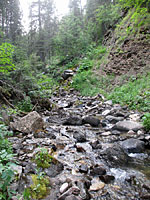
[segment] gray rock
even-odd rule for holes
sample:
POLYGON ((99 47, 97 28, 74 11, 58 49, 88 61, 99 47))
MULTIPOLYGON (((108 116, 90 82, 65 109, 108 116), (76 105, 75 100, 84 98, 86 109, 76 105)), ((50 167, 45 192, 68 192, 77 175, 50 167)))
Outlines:
POLYGON ((63 125, 82 125, 83 123, 82 124, 82 119, 78 117, 74 116, 70 116, 69 118, 65 119, 65 122, 64 120, 63 125))
POLYGON ((24 117, 20 118, 18 121, 14 122, 10 122, 10 127, 12 130, 21 132, 26 133, 28 134, 32 132, 36 132, 38 130, 42 130, 44 127, 44 122, 41 116, 35 111, 34 111, 30 113, 24 117))
POLYGON ((91 199, 89 194, 84 180, 81 180, 77 182, 77 185, 80 189, 80 196, 82 200, 90 200, 91 199))
POLYGON ((88 171, 88 166, 84 164, 81 164, 79 168, 79 171, 82 173, 87 173, 88 171))
POLYGON ((130 138, 132 139, 128 139, 124 141, 121 143, 122 147, 126 152, 131 153, 142 153, 145 149, 145 143, 143 141, 136 139, 130 138))
POLYGON ((100 124, 100 120, 97 118, 89 116, 87 116, 83 118, 83 123, 85 124, 89 124, 94 127, 98 127, 100 124))
POLYGON ((106 184, 110 183, 116 178, 112 175, 102 175, 98 177, 101 179, 100 180, 104 182, 106 184))
POLYGON ((95 140, 95 141, 90 142, 90 146, 91 145, 93 149, 101 149, 102 147, 101 142, 100 144, 99 140, 95 140))
POLYGON ((49 168, 45 169, 44 172, 50 177, 54 177, 61 173, 63 171, 64 167, 62 163, 57 160, 53 159, 56 160, 52 162, 49 168))
POLYGON ((78 152, 92 152, 92 148, 90 144, 86 143, 77 143, 76 146, 78 152))
POLYGON ((106 110, 102 112, 102 115, 105 116, 109 115, 111 112, 110 110, 106 110))
POLYGON ((137 131, 143 128, 143 126, 139 123, 131 121, 121 121, 117 123, 113 128, 114 129, 122 131, 129 131, 130 130, 137 131))
POLYGON ((105 175, 106 173, 106 168, 105 170, 104 166, 95 166, 90 169, 90 173, 92 176, 97 175, 105 175))
POLYGON ((74 195, 71 195, 67 197, 66 196, 65 200, 83 200, 79 197, 74 195))
POLYGON ((109 166, 114 167, 123 166, 127 165, 130 159, 130 158, 124 150, 121 145, 117 144, 116 144, 112 147, 110 147, 105 150, 102 152, 100 154, 105 161, 106 161, 109 166))
POLYGON ((105 117, 107 118, 106 119, 111 123, 116 123, 123 120, 125 119, 122 117, 116 117, 109 115, 105 117))
POLYGON ((66 200, 66 198, 72 195, 78 195, 80 193, 80 189, 78 187, 74 186, 68 190, 59 197, 58 196, 58 200, 66 200))
POLYGON ((60 193, 63 193, 67 191, 69 187, 69 184, 67 182, 63 184, 60 189, 60 193))
POLYGON ((75 131, 73 134, 73 136, 77 141, 77 142, 81 143, 79 142, 86 142, 86 134, 84 133, 80 133, 82 132, 75 131))

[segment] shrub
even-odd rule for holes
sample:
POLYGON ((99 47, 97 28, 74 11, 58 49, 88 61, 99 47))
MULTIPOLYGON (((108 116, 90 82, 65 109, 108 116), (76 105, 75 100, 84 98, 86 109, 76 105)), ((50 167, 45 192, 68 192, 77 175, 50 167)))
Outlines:
POLYGON ((32 111, 33 105, 32 105, 30 97, 26 97, 25 100, 23 100, 20 102, 19 103, 17 106, 19 110, 26 112, 28 112, 32 111))
POLYGON ((14 50, 14 46, 8 43, 2 43, 2 45, 0 45, 0 72, 5 73, 6 73, 11 70, 14 69, 13 59, 12 58, 14 50))
POLYGON ((51 156, 46 148, 42 148, 35 156, 35 161, 37 165, 38 169, 39 167, 46 168, 50 167, 50 165, 53 159, 53 157, 51 156))
POLYGON ((7 130, 6 126, 2 125, 0 125, 0 199, 2 200, 6 200, 11 199, 13 191, 10 189, 10 185, 12 181, 14 178, 14 171, 12 170, 12 166, 15 165, 12 160, 14 155, 12 154, 12 150, 10 142, 6 139, 6 136, 8 136, 12 135, 12 132, 7 131, 7 130))
POLYGON ((150 113, 146 113, 146 115, 145 113, 142 119, 144 128, 147 130, 145 131, 149 131, 150 129, 150 113))

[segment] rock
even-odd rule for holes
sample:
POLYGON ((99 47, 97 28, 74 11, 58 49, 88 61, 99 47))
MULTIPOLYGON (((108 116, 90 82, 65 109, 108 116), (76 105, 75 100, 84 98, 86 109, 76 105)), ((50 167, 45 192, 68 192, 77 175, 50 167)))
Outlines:
POLYGON ((81 180, 77 182, 77 186, 80 188, 80 196, 82 200, 90 200, 90 198, 91 200, 90 195, 87 189, 85 182, 85 180, 81 180))
POLYGON ((139 123, 131 121, 130 121, 124 120, 126 121, 121 121, 116 124, 113 128, 114 129, 122 131, 129 131, 130 130, 137 131, 143 128, 143 126, 139 123))
POLYGON ((74 133, 73 131, 73 136, 76 140, 76 141, 80 143, 80 142, 83 143, 81 142, 86 142, 86 134, 84 133, 80 133, 82 132, 75 131, 74 133))
POLYGON ((82 164, 81 166, 80 164, 79 171, 82 173, 87 173, 88 171, 88 166, 84 164, 82 164))
POLYGON ((36 167, 37 167, 35 163, 27 162, 29 163, 25 163, 26 167, 25 165, 24 173, 27 174, 32 173, 32 174, 36 173, 36 167))
POLYGON ((89 144, 91 145, 93 149, 101 149, 102 147, 102 146, 99 141, 100 140, 97 140, 93 141, 89 144))
POLYGON ((103 189, 105 187, 105 183, 101 182, 100 180, 96 178, 97 179, 93 179, 92 182, 92 183, 90 187, 89 191, 97 191, 103 189))
POLYGON ((105 160, 108 164, 108 165, 112 167, 112 166, 114 167, 119 166, 123 166, 127 165, 127 164, 130 159, 130 158, 124 150, 119 144, 116 144, 112 147, 110 147, 105 150, 99 154, 101 154, 101 155, 105 160))
POLYGON ((12 165, 11 168, 14 172, 14 173, 18 178, 19 180, 22 174, 22 166, 16 165, 12 165))
POLYGON ((122 147, 126 152, 131 153, 142 153, 145 149, 145 143, 143 141, 136 139, 130 138, 132 139, 128 139, 124 141, 121 143, 122 147))
POLYGON ((71 70, 65 70, 62 75, 62 78, 65 80, 69 79, 68 78, 73 76, 74 74, 75 73, 71 70))
POLYGON ((44 172, 50 177, 54 177, 59 174, 63 171, 64 167, 62 163, 55 159, 54 158, 49 168, 45 169, 44 172))
POLYGON ((107 115, 106 118, 110 123, 116 123, 120 121, 124 120, 124 117, 116 117, 109 115, 107 115))
POLYGON ((59 197, 58 196, 58 200, 66 200, 66 197, 73 195, 78 195, 80 193, 80 189, 78 187, 74 186, 68 190, 59 197))
POLYGON ((90 144, 86 143, 77 143, 76 146, 78 152, 91 152, 92 150, 92 148, 90 144))
POLYGON ((94 127, 98 127, 100 124, 100 120, 97 118, 89 116, 83 118, 83 123, 85 124, 89 124, 94 127))
POLYGON ((107 184, 114 180, 116 178, 114 176, 110 175, 102 175, 98 177, 100 178, 100 180, 106 184, 107 184))
POLYGON ((117 117, 121 117, 125 118, 126 115, 122 112, 118 111, 115 113, 116 118, 117 117))
POLYGON ((100 135, 105 136, 109 136, 113 133, 109 131, 105 131, 107 132, 104 132, 100 135))
POLYGON ((68 183, 64 183, 61 187, 60 189, 60 193, 63 193, 67 191, 69 187, 69 184, 68 183))
POLYGON ((140 115, 138 114, 132 114, 128 116, 130 117, 129 118, 133 121, 135 121, 135 122, 140 120, 140 115))
POLYGON ((98 165, 94 166, 95 167, 92 166, 91 170, 90 168, 90 173, 92 176, 97 175, 105 175, 106 173, 106 169, 102 166, 96 166, 98 165))
POLYGON ((109 101, 103 102, 106 104, 112 106, 113 103, 112 100, 107 100, 109 101))
POLYGON ((83 200, 79 197, 74 195, 71 195, 67 197, 66 196, 65 200, 83 200))
POLYGON ((82 121, 82 119, 78 117, 74 116, 70 116, 69 118, 65 119, 65 122, 64 120, 63 125, 79 125, 79 126, 83 124, 82 121))
POLYGON ((102 115, 105 116, 109 115, 111 112, 110 110, 106 110, 102 112, 102 115))
POLYGON ((28 134, 32 132, 37 132, 35 131, 42 130, 44 127, 44 122, 41 116, 35 111, 34 111, 30 113, 24 117, 20 118, 18 121, 14 122, 10 122, 10 127, 12 130, 22 132, 28 134))

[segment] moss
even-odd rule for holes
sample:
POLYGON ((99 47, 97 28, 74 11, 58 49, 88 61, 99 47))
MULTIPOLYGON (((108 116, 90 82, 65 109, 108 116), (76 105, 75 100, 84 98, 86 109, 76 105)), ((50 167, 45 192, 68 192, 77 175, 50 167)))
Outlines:
POLYGON ((50 193, 48 192, 50 192, 48 187, 49 185, 49 179, 47 178, 41 177, 43 178, 39 178, 38 175, 31 175, 33 183, 28 189, 28 192, 33 199, 42 199, 50 193))

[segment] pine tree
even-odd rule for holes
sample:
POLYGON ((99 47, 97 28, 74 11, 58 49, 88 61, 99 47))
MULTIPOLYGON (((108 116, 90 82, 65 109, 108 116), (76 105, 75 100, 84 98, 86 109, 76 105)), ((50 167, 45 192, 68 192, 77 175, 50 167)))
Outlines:
POLYGON ((17 40, 17 36, 21 34, 21 28, 22 30, 21 23, 21 15, 19 5, 19 0, 2 0, 0 4, 0 27, 2 31, 4 34, 5 38, 10 40, 13 44, 17 40))

